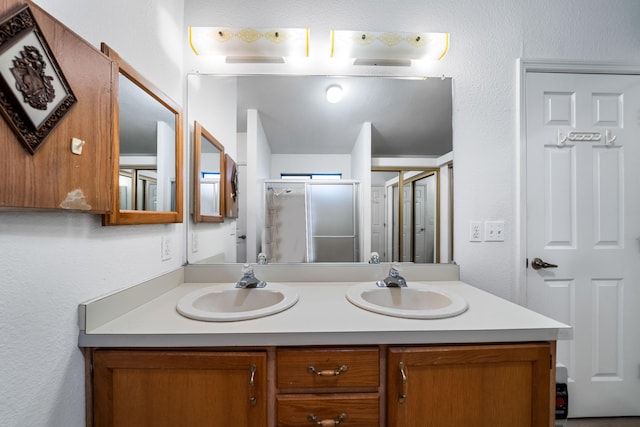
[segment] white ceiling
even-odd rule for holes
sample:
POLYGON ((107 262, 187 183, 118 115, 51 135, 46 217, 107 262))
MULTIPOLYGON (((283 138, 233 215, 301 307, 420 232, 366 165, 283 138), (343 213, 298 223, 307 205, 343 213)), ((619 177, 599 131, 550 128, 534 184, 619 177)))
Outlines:
MULTIPOLYGON (((246 132, 247 109, 257 109, 273 154, 346 154, 350 153, 364 122, 372 122, 372 156, 424 156, 437 157, 452 151, 452 87, 450 78, 413 79, 377 77, 353 77, 258 75, 233 77, 204 75, 200 78, 237 79, 238 132, 246 132), (340 103, 330 104, 324 95, 328 86, 339 84, 344 89, 344 98, 340 103)), ((121 155, 152 154, 156 152, 156 121, 163 120, 173 126, 171 113, 125 78, 120 78, 120 99, 121 155)), ((223 102, 215 94, 211 94, 212 102, 223 102)))
POLYGON ((300 154, 345 154, 350 152, 364 122, 372 122, 372 155, 377 156, 440 156, 452 150, 452 87, 450 78, 412 79, 374 77, 278 76, 271 75, 238 77, 238 131, 246 132, 246 110, 251 108, 259 110, 259 116, 273 153, 300 154), (326 88, 334 84, 340 85, 344 91, 344 98, 338 105, 327 102, 325 94, 326 88))

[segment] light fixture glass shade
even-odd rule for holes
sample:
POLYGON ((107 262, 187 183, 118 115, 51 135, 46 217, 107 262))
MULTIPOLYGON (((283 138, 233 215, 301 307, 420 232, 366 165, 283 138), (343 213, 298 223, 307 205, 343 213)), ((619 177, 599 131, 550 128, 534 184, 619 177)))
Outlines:
POLYGON ((309 56, 309 30, 305 28, 256 29, 250 28, 235 29, 222 27, 189 27, 189 34, 190 46, 196 55, 214 55, 227 57, 227 62, 241 62, 242 57, 251 62, 272 62, 283 62, 272 60, 278 58, 309 56))
POLYGON ((328 102, 331 103, 337 103, 341 101, 343 97, 343 91, 341 86, 337 85, 332 85, 327 88, 326 93, 326 97, 328 102))
POLYGON ((333 30, 331 34, 331 57, 338 57, 360 59, 383 60, 420 60, 424 59, 439 60, 445 56, 449 48, 449 33, 425 33, 353 31, 343 31, 333 30))

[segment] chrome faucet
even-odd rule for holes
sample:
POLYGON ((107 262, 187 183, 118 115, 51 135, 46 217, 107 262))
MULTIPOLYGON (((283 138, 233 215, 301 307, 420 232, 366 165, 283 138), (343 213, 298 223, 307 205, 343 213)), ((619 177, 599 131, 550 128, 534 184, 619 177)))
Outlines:
POLYGON ((390 268, 388 277, 383 280, 376 281, 376 285, 379 287, 406 287, 407 285, 406 280, 400 275, 401 269, 399 263, 393 262, 390 268))
POLYGON ((372 252, 369 260, 369 264, 380 264, 380 257, 378 252, 372 252))
POLYGON ((249 288, 263 288, 268 284, 264 281, 260 280, 256 278, 254 273, 253 268, 250 264, 244 264, 242 270, 243 275, 241 279, 236 283, 235 287, 248 289, 249 288))
POLYGON ((268 259, 266 254, 262 252, 261 251, 258 255, 258 264, 261 265, 265 265, 268 263, 268 259))

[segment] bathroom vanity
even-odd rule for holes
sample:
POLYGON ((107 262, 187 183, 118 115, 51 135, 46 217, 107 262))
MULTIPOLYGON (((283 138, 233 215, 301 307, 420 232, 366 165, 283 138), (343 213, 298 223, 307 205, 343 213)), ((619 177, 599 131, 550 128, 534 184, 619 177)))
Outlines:
POLYGON ((345 298, 348 289, 385 276, 388 265, 306 265, 290 266, 256 266, 256 274, 270 284, 295 288, 299 297, 297 303, 283 312, 255 319, 229 322, 208 322, 189 319, 176 311, 176 304, 182 297, 211 284, 236 282, 241 266, 189 266, 139 285, 84 303, 79 307, 80 331, 79 344, 84 350, 87 369, 87 426, 302 426, 306 425, 383 426, 552 426, 555 389, 555 340, 571 337, 570 327, 458 281, 457 266, 418 265, 406 267, 404 273, 410 286, 420 287, 420 280, 461 296, 468 302, 468 310, 458 316, 439 319, 408 319, 383 315, 359 308, 345 298))

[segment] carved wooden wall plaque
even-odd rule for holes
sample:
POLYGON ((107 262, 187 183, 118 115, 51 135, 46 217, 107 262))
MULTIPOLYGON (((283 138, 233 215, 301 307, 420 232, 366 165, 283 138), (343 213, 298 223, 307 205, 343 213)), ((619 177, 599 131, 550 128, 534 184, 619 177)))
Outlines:
POLYGON ((77 101, 34 17, 27 5, 5 17, 0 21, 0 112, 25 148, 33 155, 63 117, 77 101))

